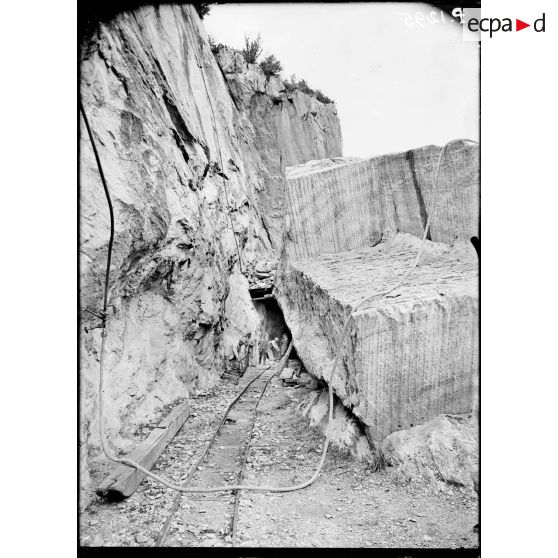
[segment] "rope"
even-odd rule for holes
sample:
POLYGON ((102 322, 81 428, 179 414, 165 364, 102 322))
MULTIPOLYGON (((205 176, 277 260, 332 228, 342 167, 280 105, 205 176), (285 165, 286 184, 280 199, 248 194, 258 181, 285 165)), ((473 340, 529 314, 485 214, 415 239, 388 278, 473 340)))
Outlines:
POLYGON ((80 108, 86 127, 91 143, 103 186, 109 210, 110 220, 110 234, 108 248, 107 262, 105 275, 104 294, 102 315, 101 316, 103 331, 106 323, 106 315, 108 296, 108 288, 111 262, 114 236, 114 213, 110 194, 102 167, 95 141, 93 135, 81 98, 80 99, 80 108))
MULTIPOLYGON (((184 493, 210 493, 242 490, 279 493, 300 490, 312 484, 317 478, 323 467, 330 442, 330 433, 326 430, 326 436, 320 461, 316 470, 310 479, 300 484, 284 487, 280 487, 265 485, 260 486, 248 485, 228 485, 212 487, 188 487, 175 484, 153 473, 133 460, 112 455, 105 440, 103 420, 104 416, 103 410, 105 341, 106 335, 105 320, 103 320, 103 326, 99 362, 99 411, 98 415, 99 431, 102 449, 107 459, 116 463, 124 464, 137 469, 149 477, 169 488, 184 493)), ((433 216, 437 208, 436 200, 438 192, 438 177, 443 154, 448 146, 455 142, 462 141, 478 144, 475 140, 457 139, 446 143, 442 148, 439 155, 433 182, 434 188, 433 198, 434 202, 433 209, 428 219, 417 255, 412 265, 399 282, 392 288, 364 299, 355 307, 347 318, 344 325, 329 378, 329 427, 333 423, 333 391, 332 387, 333 377, 340 360, 341 352, 345 343, 350 322, 356 312, 365 302, 381 296, 387 296, 400 287, 416 267, 421 256, 433 216)), ((109 193, 91 131, 88 124, 81 102, 81 108, 95 153, 111 214, 111 241, 114 233, 114 221, 109 193)), ((110 268, 112 242, 109 242, 109 253, 105 278, 104 312, 106 312, 106 306, 110 268)), ((283 367, 290 350, 283 357, 282 361, 283 367)))

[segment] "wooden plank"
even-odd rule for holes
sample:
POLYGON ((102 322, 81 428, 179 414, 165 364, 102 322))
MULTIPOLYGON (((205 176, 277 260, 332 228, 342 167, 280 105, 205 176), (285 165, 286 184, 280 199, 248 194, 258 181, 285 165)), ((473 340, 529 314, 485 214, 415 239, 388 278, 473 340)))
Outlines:
MULTIPOLYGON (((187 401, 174 408, 171 412, 149 435, 135 450, 130 453, 127 457, 141 465, 147 469, 151 469, 166 447, 186 421, 190 414, 190 405, 187 401)), ((95 491, 98 495, 111 500, 120 500, 133 494, 143 480, 146 475, 134 468, 120 463, 115 469, 95 491)))
POLYGON ((289 379, 283 380, 284 385, 291 386, 299 385, 299 381, 298 378, 293 378, 289 379))
POLYGON ((252 297, 251 301, 259 301, 263 300, 274 299, 274 296, 270 294, 259 297, 252 297))

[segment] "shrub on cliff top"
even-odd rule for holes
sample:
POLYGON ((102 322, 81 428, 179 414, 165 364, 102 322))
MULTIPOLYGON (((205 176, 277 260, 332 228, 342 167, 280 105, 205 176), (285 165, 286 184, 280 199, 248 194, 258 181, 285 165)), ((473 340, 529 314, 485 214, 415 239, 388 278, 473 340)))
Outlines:
POLYGON ((308 95, 312 95, 316 92, 308 86, 307 82, 303 79, 300 79, 296 85, 296 88, 302 92, 308 94, 308 95))
POLYGON ((270 55, 260 62, 260 66, 267 78, 272 77, 278 77, 283 68, 280 62, 276 59, 274 55, 270 55))
POLYGON ((320 91, 322 90, 317 89, 316 92, 316 96, 317 100, 325 104, 329 104, 335 102, 327 96, 320 91))
MULTIPOLYGON (((297 80, 296 76, 293 73, 290 78, 284 80, 284 87, 287 92, 291 92, 298 90, 308 95, 313 96, 320 102, 324 104, 330 104, 335 102, 327 96, 319 89, 313 90, 304 79, 297 80)), ((249 36, 245 36, 245 46, 241 51, 241 53, 248 64, 256 64, 262 52, 262 39, 260 33, 253 41, 249 36)), ((259 65, 266 77, 280 77, 280 74, 283 69, 282 64, 271 54, 262 60, 259 65)), ((213 52, 216 53, 225 46, 221 44, 216 45, 213 39, 209 37, 210 46, 213 52)))
POLYGON ((330 98, 324 94, 319 89, 315 90, 310 87, 304 79, 296 81, 296 76, 293 74, 289 80, 285 80, 284 83, 286 91, 291 92, 298 90, 308 95, 313 96, 320 102, 326 104, 334 103, 334 101, 330 98))
POLYGON ((243 54, 245 61, 249 64, 255 64, 262 52, 262 40, 260 34, 252 41, 248 36, 245 36, 245 46, 241 52, 243 54))

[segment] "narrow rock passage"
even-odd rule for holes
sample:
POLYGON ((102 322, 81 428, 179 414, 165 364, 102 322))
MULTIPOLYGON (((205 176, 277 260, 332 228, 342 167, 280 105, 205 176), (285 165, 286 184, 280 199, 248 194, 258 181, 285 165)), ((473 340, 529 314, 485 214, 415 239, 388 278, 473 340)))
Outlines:
MULTIPOLYGON (((478 545, 478 535, 472 529, 476 523, 477 497, 472 490, 447 486, 441 491, 417 483, 409 484, 390 469, 374 474, 364 464, 335 449, 330 449, 323 471, 314 484, 304 490, 280 494, 241 492, 236 543, 241 546, 322 547, 474 547, 478 545)), ((323 436, 317 430, 309 428, 299 409, 309 397, 310 389, 285 387, 279 378, 273 378, 259 405, 243 483, 286 485, 309 479, 319 460, 323 436)), ((81 516, 82 544, 86 546, 153 546, 171 509, 176 494, 146 478, 134 496, 118 504, 95 500, 81 516)), ((168 447, 156 466, 159 472, 177 482, 182 482, 212 436, 228 404, 254 376, 262 371, 262 367, 250 367, 238 385, 227 379, 209 392, 192 397, 192 415, 168 447)), ((184 495, 172 522, 165 546, 232 546, 229 536, 234 499, 234 494, 184 495)), ((239 464, 251 425, 251 412, 270 370, 251 386, 230 416, 234 420, 227 423, 192 481, 192 485, 207 485, 237 482, 239 464)))

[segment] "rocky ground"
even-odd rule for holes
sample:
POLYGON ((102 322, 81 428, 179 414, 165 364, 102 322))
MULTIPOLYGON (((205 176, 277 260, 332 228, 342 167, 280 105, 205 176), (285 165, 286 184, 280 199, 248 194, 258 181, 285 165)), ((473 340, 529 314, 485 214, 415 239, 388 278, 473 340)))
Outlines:
MULTIPOLYGON (((243 492, 240 500, 238 530, 234 543, 238 546, 325 547, 424 547, 470 548, 478 546, 478 536, 473 528, 477 522, 478 498, 472 489, 446 484, 435 486, 409 481, 392 468, 373 473, 366 464, 358 462, 345 452, 330 448, 323 471, 313 485, 300 491, 279 494, 243 492)), ((244 479, 244 483, 288 485, 310 478, 318 463, 323 437, 316 429, 310 429, 300 410, 308 396, 308 388, 284 387, 280 379, 274 378, 260 404, 244 479)), ((108 503, 96 498, 80 516, 80 539, 83 546, 153 546, 170 510, 175 494, 147 478, 134 495, 122 503, 108 503)), ((209 392, 199 393, 192 398, 192 414, 155 467, 165 476, 179 482, 183 480, 218 424, 227 405, 243 385, 227 379, 209 392)), ((198 495, 183 495, 171 526, 166 544, 170 546, 231 546, 233 542, 228 533, 233 508, 223 514, 222 528, 216 528, 214 522, 204 522, 204 516, 223 504, 222 500, 233 501, 232 497, 214 494, 203 498, 198 495)), ((216 467, 209 457, 200 470, 216 467)), ((94 479, 98 483, 103 477, 100 470, 94 479)))

